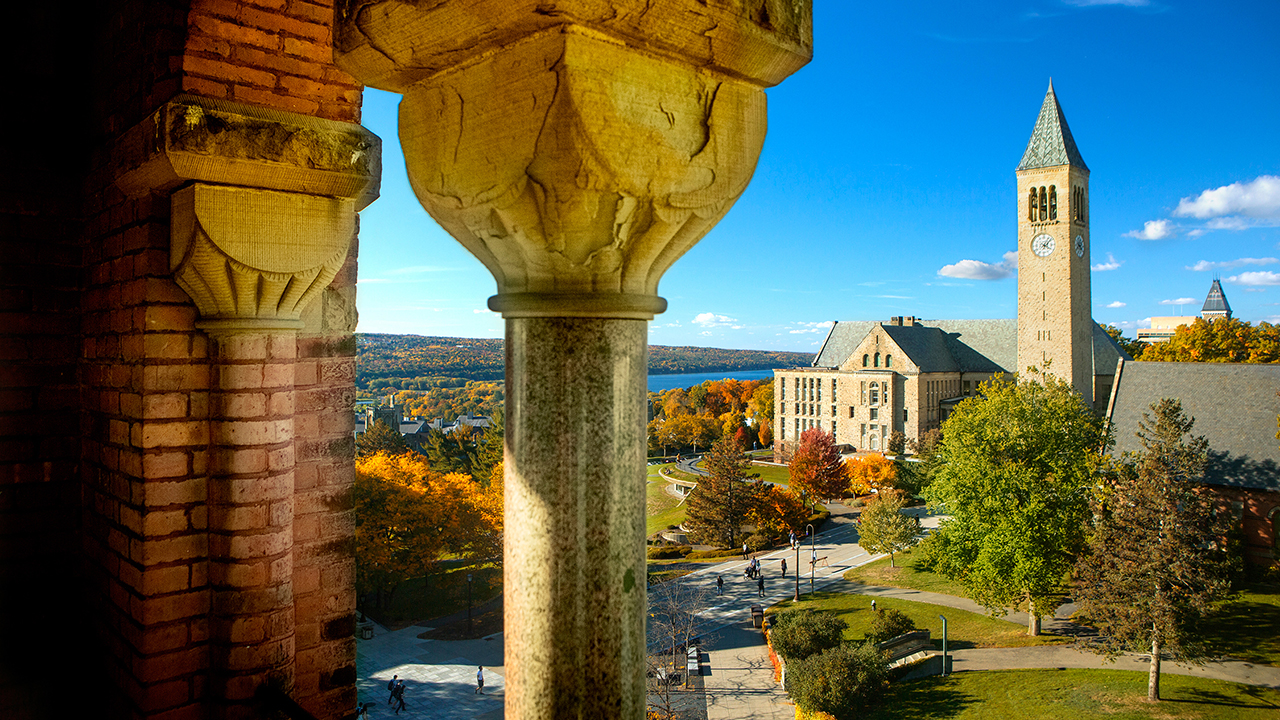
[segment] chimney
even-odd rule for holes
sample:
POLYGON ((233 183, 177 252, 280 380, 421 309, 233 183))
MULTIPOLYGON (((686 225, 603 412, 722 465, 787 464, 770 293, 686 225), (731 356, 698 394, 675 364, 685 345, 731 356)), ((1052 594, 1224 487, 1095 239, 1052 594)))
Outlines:
POLYGON ((892 326, 903 326, 903 317, 899 316, 891 316, 889 324, 892 326))

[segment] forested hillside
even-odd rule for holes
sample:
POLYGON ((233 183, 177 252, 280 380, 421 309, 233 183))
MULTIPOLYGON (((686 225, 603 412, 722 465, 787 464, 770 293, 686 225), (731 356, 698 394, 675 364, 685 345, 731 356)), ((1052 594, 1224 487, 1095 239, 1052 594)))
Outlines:
MULTIPOLYGON (((497 380, 503 377, 504 352, 503 340, 380 334, 357 334, 357 387, 365 391, 378 387, 404 389, 427 389, 441 384, 441 378, 463 378, 475 380, 497 380)), ((649 373, 666 374, 750 370, 803 366, 811 363, 815 355, 807 353, 662 346, 650 345, 649 350, 649 373)))

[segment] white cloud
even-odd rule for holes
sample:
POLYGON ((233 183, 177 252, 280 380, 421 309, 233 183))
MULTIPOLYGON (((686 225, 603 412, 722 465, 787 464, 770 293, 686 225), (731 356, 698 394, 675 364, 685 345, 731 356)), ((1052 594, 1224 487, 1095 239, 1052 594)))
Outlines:
POLYGON ((1140 328, 1151 328, 1152 318, 1148 317, 1136 322, 1136 326, 1140 328))
POLYGON ((1104 306, 1107 308, 1121 308, 1126 306, 1126 303, 1119 301, 1114 301, 1104 306))
POLYGON ((1159 240, 1169 238, 1176 234, 1177 228, 1168 220, 1156 220, 1145 222, 1142 230, 1130 231, 1123 236, 1144 240, 1159 240))
POLYGON ((825 321, 823 322, 796 322, 791 324, 798 326, 796 328, 789 330, 789 334, 825 333, 830 328, 834 325, 834 321, 825 321))
POLYGON ((1176 299, 1171 299, 1161 300, 1158 304, 1165 305, 1185 305, 1197 302, 1194 298, 1178 298, 1176 299))
POLYGON ((1174 216, 1204 219, 1235 215, 1243 215, 1254 218, 1280 220, 1280 176, 1265 175, 1248 182, 1239 182, 1204 191, 1194 198, 1183 198, 1173 212, 1174 216))
POLYGON ((1108 271, 1118 269, 1123 263, 1123 261, 1116 261, 1114 257, 1111 253, 1107 253, 1107 262, 1096 264, 1090 268, 1094 271, 1108 271))
POLYGON ((1239 217, 1233 216, 1210 219, 1204 227, 1208 230, 1222 230, 1239 231, 1246 230, 1255 226, 1255 222, 1239 217))
POLYGON ((950 265, 946 265, 938 271, 938 276, 975 280, 997 280, 1009 277, 1016 272, 1017 264, 1017 251, 1011 251, 1004 254, 1003 259, 1000 263, 994 264, 976 260, 965 259, 950 265))
POLYGON ((1262 258, 1252 258, 1246 257, 1228 261, 1211 262, 1202 260, 1191 266, 1187 266, 1186 269, 1196 271, 1205 271, 1221 269, 1229 269, 1249 265, 1265 265, 1274 264, 1280 261, 1280 259, 1270 257, 1262 258))
POLYGON ((1265 271, 1252 271, 1239 274, 1239 275, 1226 278, 1227 282, 1245 285, 1280 285, 1280 273, 1265 271))
POLYGON ((738 322, 738 319, 709 312, 697 314, 692 321, 695 325, 709 328, 729 326, 738 322))

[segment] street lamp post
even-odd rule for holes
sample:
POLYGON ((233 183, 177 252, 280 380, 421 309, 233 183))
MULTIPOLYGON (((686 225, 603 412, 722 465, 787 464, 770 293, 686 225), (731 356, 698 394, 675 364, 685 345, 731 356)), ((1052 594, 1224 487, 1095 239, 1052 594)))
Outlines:
POLYGON ((473 575, 469 572, 467 575, 468 601, 468 634, 471 634, 472 630, 472 585, 473 575))
POLYGON ((811 596, 814 591, 814 577, 816 570, 816 558, 815 535, 813 526, 811 524, 806 526, 811 540, 811 596))
POLYGON ((947 638, 947 619, 941 613, 939 616, 943 623, 943 633, 942 650, 943 654, 942 663, 942 676, 948 676, 948 661, 947 638))
POLYGON ((799 555, 800 541, 792 537, 792 544, 796 554, 794 571, 795 587, 795 594, 793 600, 795 602, 799 602, 800 598, 799 581, 799 555))

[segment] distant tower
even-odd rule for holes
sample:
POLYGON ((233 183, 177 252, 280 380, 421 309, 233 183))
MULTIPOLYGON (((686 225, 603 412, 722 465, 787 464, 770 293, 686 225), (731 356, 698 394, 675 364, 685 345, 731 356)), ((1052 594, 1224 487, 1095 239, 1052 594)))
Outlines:
POLYGON ((1050 81, 1034 130, 1016 172, 1018 195, 1018 372, 1034 365, 1068 381, 1090 407, 1093 402, 1093 375, 1088 192, 1089 171, 1076 146, 1050 81))
POLYGON ((1209 320, 1221 318, 1230 319, 1232 315, 1232 311, 1217 278, 1214 278, 1202 310, 1202 318, 1209 320))

